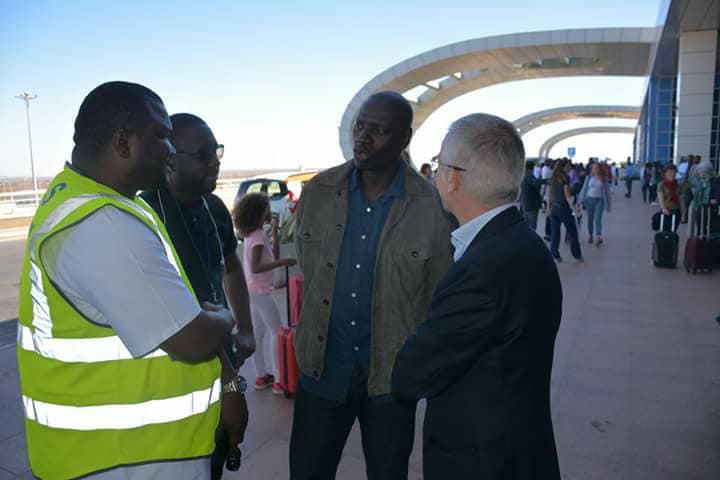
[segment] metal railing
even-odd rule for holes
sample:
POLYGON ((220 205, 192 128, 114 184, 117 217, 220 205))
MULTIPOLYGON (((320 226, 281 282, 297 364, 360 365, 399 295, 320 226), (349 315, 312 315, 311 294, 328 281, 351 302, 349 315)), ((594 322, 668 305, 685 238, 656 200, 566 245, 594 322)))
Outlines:
MULTIPOLYGON (((11 218, 30 217, 34 215, 36 209, 35 200, 35 194, 33 190, 24 190, 20 191, 0 193, 0 219, 7 218, 11 218)), ((228 206, 231 206, 235 195, 240 184, 244 179, 242 178, 234 178, 230 179, 219 179, 217 183, 217 188, 214 193, 220 197, 228 206)), ((38 191, 40 199, 47 192, 44 188, 38 191)))

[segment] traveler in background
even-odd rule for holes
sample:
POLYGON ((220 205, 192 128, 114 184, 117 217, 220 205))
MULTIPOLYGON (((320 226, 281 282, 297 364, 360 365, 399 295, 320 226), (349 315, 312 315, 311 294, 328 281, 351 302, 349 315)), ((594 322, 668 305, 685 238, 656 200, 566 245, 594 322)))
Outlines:
POLYGON ((541 179, 543 180, 542 193, 543 199, 545 203, 544 208, 549 210, 549 205, 547 202, 549 184, 549 180, 552 175, 553 168, 552 167, 553 163, 551 159, 547 159, 544 163, 541 173, 541 179))
POLYGON ((542 197, 541 193, 542 181, 534 176, 535 161, 528 161, 525 165, 525 173, 520 190, 520 205, 523 216, 531 229, 536 230, 537 228, 538 215, 539 211, 542 206, 542 197))
POLYGON ((665 216, 664 220, 663 231, 671 231, 671 226, 675 225, 672 231, 676 231, 680 220, 680 196, 684 193, 681 189, 675 177, 677 172, 676 167, 672 164, 665 168, 663 179, 657 188, 658 192, 657 199, 663 215, 665 216))
POLYGON ((272 387, 273 394, 282 394, 283 390, 279 382, 277 330, 282 326, 281 315, 273 294, 274 284, 272 271, 277 268, 294 266, 297 262, 293 258, 279 258, 279 244, 277 219, 271 219, 270 203, 268 197, 261 193, 252 193, 243 196, 233 211, 233 222, 243 241, 243 254, 247 281, 250 298, 250 305, 256 348, 254 361, 256 375, 255 389, 260 390, 272 387), (263 228, 263 224, 272 221, 273 249, 266 233, 263 228), (271 361, 270 367, 265 364, 269 355, 271 361))
POLYGON ((405 340, 424 319, 433 290, 453 261, 449 239, 451 225, 441 205, 437 190, 399 158, 412 136, 413 109, 402 95, 392 92, 381 92, 368 98, 361 107, 353 127, 353 160, 322 172, 307 184, 298 205, 295 243, 305 283, 303 306, 295 340, 296 352, 301 373, 294 409, 290 448, 290 477, 294 480, 327 480, 336 478, 336 471, 349 434, 355 422, 359 420, 367 477, 374 480, 406 480, 415 436, 416 404, 400 402, 390 395, 390 378, 396 355, 405 340))
POLYGON ((641 187, 643 198, 643 203, 647 203, 651 197, 650 193, 651 189, 650 185, 652 176, 652 166, 650 163, 646 163, 643 167, 641 174, 641 187))
POLYGON ((583 262, 582 252, 579 242, 576 222, 571 205, 573 200, 569 182, 568 173, 570 169, 570 161, 566 159, 562 159, 557 162, 548 186, 549 197, 548 202, 550 211, 551 231, 551 245, 550 250, 553 257, 558 262, 562 261, 559 251, 561 225, 565 226, 573 258, 578 263, 583 262))
POLYGON ((625 183, 626 187, 626 191, 625 198, 632 198, 632 183, 634 180, 635 173, 634 166, 630 163, 630 159, 628 156, 628 160, 625 165, 624 170, 625 183))
POLYGON ((652 169, 651 168, 650 187, 650 205, 658 205, 658 199, 657 201, 659 185, 662 182, 664 177, 662 165, 658 162, 651 163, 652 169))
POLYGON ((425 320, 398 353, 392 377, 393 393, 412 402, 426 397, 427 405, 424 425, 423 468, 424 480, 559 480, 560 476, 550 408, 550 385, 554 344, 562 314, 562 288, 556 267, 542 241, 528 229, 513 202, 522 176, 524 155, 522 142, 512 124, 492 115, 474 114, 454 122, 443 140, 437 182, 444 206, 456 216, 462 225, 452 233, 456 261, 437 287, 425 320))
POLYGON ((685 224, 688 223, 688 215, 690 206, 692 199, 692 192, 690 187, 689 166, 689 157, 682 157, 679 164, 676 166, 677 168, 676 180, 681 187, 684 193, 680 196, 681 212, 681 223, 685 224))
MULTIPOLYGON (((155 210, 165 226, 199 302, 208 302, 231 309, 235 315, 237 333, 225 341, 225 352, 236 369, 254 352, 255 344, 249 309, 247 288, 242 265, 237 253, 237 242, 229 212, 221 199, 212 193, 216 187, 224 147, 218 143, 212 131, 203 119, 191 114, 181 113, 170 116, 173 128, 169 139, 177 150, 171 161, 167 187, 145 192, 140 196, 155 210)), ((212 456, 212 479, 217 480, 221 479, 230 448, 228 436, 224 431, 216 437, 217 446, 212 456)))
POLYGON ((615 162, 613 162, 612 165, 612 175, 614 182, 614 186, 618 186, 619 173, 620 171, 615 162))
POLYGON ((25 410, 28 454, 33 475, 40 478, 135 479, 210 479, 210 456, 215 447, 216 429, 227 432, 233 447, 242 441, 248 420, 244 383, 222 347, 235 323, 233 313, 220 305, 199 303, 161 219, 137 195, 138 190, 155 190, 164 187, 170 158, 176 151, 170 140, 173 127, 161 98, 146 87, 128 82, 108 82, 97 87, 84 98, 76 118, 72 161, 51 183, 32 221, 21 282, 17 358, 25 410))
POLYGON ((714 176, 714 171, 712 163, 707 159, 698 164, 693 173, 688 186, 692 193, 691 194, 692 201, 689 205, 691 222, 691 236, 699 235, 703 233, 706 226, 700 220, 709 221, 701 216, 709 215, 711 203, 711 182, 714 176))
POLYGON ((426 178, 429 182, 433 183, 433 177, 434 177, 431 164, 429 163, 425 163, 421 165, 420 171, 421 175, 426 178))
POLYGON ((538 158, 538 161, 533 163, 535 164, 533 171, 533 175, 538 179, 542 179, 542 163, 541 163, 538 158))
POLYGON ((611 199, 609 181, 606 179, 604 170, 597 164, 593 166, 590 176, 586 178, 579 196, 579 202, 585 206, 588 216, 588 222, 589 244, 595 243, 598 247, 603 243, 602 232, 602 220, 604 211, 610 212, 611 204, 611 199))

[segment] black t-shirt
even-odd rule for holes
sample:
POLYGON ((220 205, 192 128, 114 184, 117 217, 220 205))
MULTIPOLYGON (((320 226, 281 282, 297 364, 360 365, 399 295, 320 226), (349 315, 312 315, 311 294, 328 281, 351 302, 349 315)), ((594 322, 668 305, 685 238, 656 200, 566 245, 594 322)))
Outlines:
POLYGON ((569 184, 568 179, 562 177, 556 180, 551 180, 552 198, 552 203, 561 207, 569 208, 565 193, 565 186, 569 184))
POLYGON ((220 259, 235 253, 238 243, 234 233, 231 217, 222 200, 214 194, 203 194, 207 209, 202 200, 193 205, 182 205, 167 189, 142 193, 141 197, 153 208, 164 223, 192 286, 200 302, 208 301, 228 307, 222 286, 223 266, 220 259))

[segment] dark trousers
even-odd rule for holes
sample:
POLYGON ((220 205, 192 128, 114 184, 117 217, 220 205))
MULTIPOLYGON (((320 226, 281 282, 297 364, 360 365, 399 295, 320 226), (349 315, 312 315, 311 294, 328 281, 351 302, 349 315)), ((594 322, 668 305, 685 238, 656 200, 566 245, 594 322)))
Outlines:
POLYGON ((295 401, 293 423, 290 444, 290 480, 334 480, 344 447, 355 420, 359 419, 368 480, 406 480, 408 475, 408 464, 414 441, 416 404, 400 404, 390 395, 368 397, 366 382, 354 382, 346 402, 336 402, 319 397, 299 387, 295 401))
POLYGON ((530 228, 536 231, 537 227, 538 217, 538 210, 534 210, 536 211, 523 211, 523 216, 530 228))
POLYGON ((644 182, 642 185, 642 189, 643 201, 645 204, 648 200, 649 193, 650 191, 650 187, 649 183, 644 182))
POLYGON ((553 204, 551 208, 551 213, 550 217, 551 225, 551 246, 550 250, 553 257, 556 258, 560 257, 559 252, 559 248, 561 229, 561 225, 565 226, 573 257, 577 259, 582 257, 582 254, 578 238, 578 233, 575 219, 572 214, 572 210, 566 206, 561 206, 557 204, 553 204))
POLYGON ((632 194, 632 183, 633 179, 629 177, 625 179, 626 189, 626 197, 631 198, 632 194))
MULTIPOLYGON (((229 451, 229 439, 227 434, 223 432, 216 440, 216 446, 211 456, 211 480, 219 480, 223 477, 224 468, 229 451)), ((232 338, 229 338, 225 343, 224 348, 229 358, 234 364, 237 360, 237 356, 232 338)))

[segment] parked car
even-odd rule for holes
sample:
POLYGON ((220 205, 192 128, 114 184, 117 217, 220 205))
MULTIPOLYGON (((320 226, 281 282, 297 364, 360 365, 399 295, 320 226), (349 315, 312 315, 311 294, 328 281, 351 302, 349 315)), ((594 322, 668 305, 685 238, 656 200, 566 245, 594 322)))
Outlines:
POLYGON ((285 208, 288 201, 288 188, 287 183, 283 180, 268 178, 254 178, 243 181, 240 185, 234 201, 236 205, 247 193, 265 193, 270 199, 271 210, 272 214, 277 215, 285 208))

